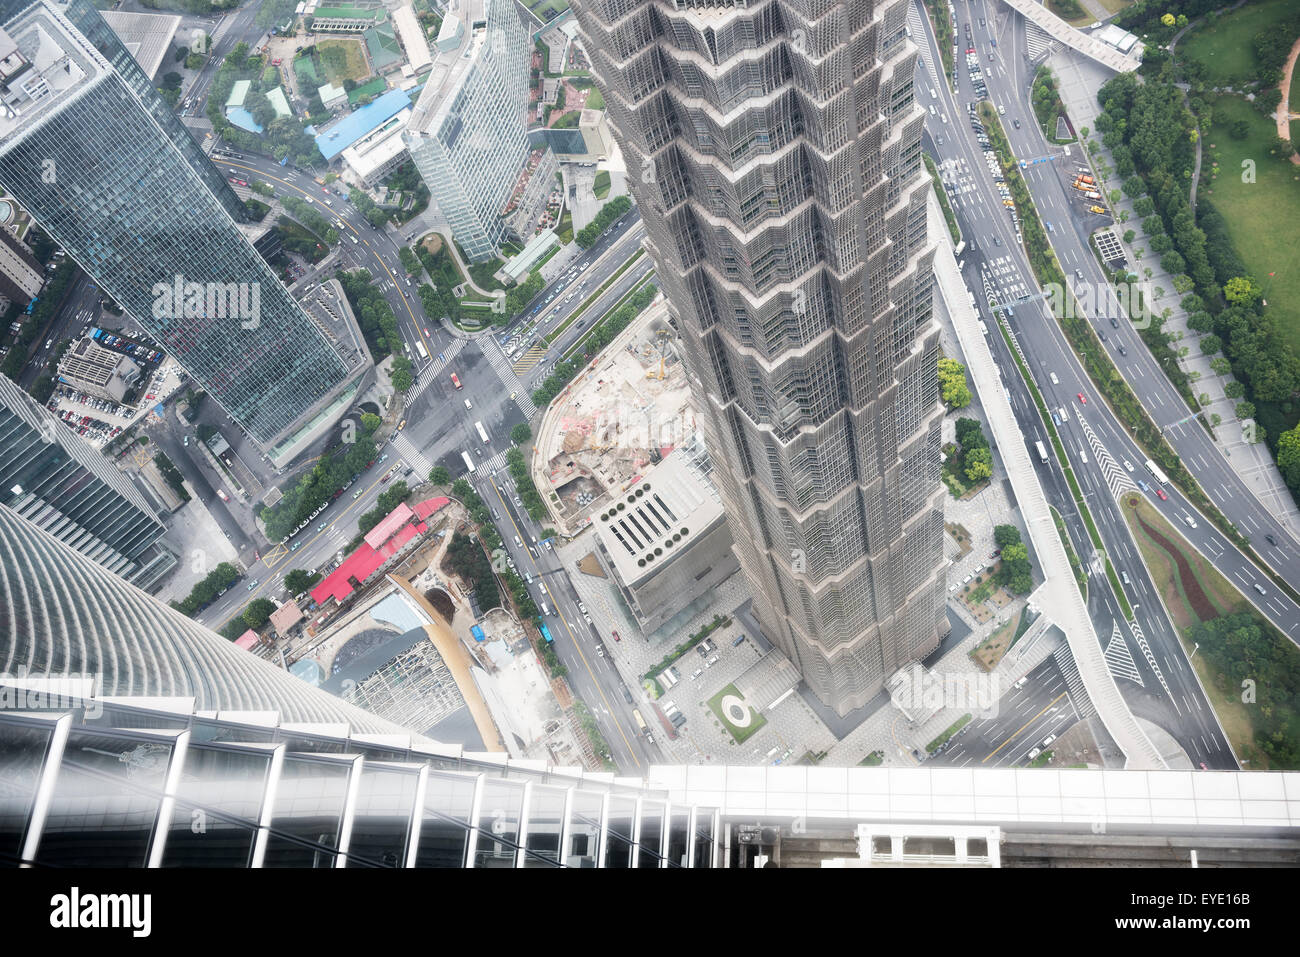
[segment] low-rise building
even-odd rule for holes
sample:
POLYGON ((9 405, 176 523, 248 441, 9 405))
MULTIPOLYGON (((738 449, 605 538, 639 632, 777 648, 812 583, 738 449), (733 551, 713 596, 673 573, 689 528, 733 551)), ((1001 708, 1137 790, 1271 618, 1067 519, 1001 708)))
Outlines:
POLYGON ((139 382, 141 368, 124 354, 102 347, 86 337, 76 341, 68 350, 58 364, 58 375, 60 382, 88 395, 121 403, 124 397, 139 382))
POLYGON ((740 569, 732 550, 732 536, 717 492, 700 472, 699 456, 692 456, 686 447, 672 453, 593 518, 601 554, 643 631, 651 632, 740 569))
POLYGON ((343 151, 342 155, 344 163, 360 180, 364 188, 370 188, 379 184, 410 158, 406 143, 402 134, 412 112, 408 109, 389 119, 343 151))
POLYGON ((309 18, 311 31, 319 32, 361 33, 378 23, 384 22, 387 18, 386 13, 382 6, 371 8, 352 6, 321 6, 309 18))
POLYGON ((318 94, 325 108, 334 112, 344 109, 348 106, 348 100, 347 91, 342 87, 328 83, 318 88, 318 94))

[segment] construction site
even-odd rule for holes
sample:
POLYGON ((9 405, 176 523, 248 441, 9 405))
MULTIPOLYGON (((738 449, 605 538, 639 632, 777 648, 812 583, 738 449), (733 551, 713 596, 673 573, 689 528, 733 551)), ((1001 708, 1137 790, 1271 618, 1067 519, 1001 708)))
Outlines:
POLYGON ((539 430, 533 467, 535 481, 550 505, 556 525, 572 535, 585 526, 588 515, 638 481, 643 472, 695 435, 696 425, 677 335, 671 325, 663 298, 651 304, 550 406, 539 430), (558 495, 558 502, 544 493, 548 489, 558 495))

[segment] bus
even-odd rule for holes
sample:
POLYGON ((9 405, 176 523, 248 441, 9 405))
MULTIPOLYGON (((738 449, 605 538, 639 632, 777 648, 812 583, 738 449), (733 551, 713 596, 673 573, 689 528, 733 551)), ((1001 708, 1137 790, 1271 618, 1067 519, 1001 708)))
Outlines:
POLYGON ((428 352, 422 341, 417 341, 415 347, 418 354, 422 360, 428 360, 429 356, 428 352))
POLYGON ((489 441, 489 437, 481 421, 475 422, 475 427, 483 443, 488 445, 489 441))
POLYGON ((643 734, 648 733, 649 729, 644 719, 638 709, 633 709, 633 717, 640 730, 643 734))
POLYGON ((1146 469, 1155 479, 1161 486, 1169 484, 1169 480, 1166 474, 1151 460, 1147 459, 1144 464, 1146 469))
POLYGON ((545 622, 543 621, 539 621, 539 630, 548 645, 553 643, 553 638, 545 622))
POLYGON ((1048 461, 1048 454, 1043 442, 1040 440, 1035 442, 1035 447, 1041 462, 1045 465, 1048 461))
POLYGON ((461 455, 468 472, 473 473, 476 469, 475 463, 468 452, 462 450, 461 455))

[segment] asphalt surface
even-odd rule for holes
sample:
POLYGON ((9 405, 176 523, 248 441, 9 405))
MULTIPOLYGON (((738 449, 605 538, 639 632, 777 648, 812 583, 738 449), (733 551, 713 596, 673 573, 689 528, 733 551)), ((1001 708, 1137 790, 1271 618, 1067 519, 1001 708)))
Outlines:
MULTIPOLYGON (((1141 464, 1145 459, 1098 396, 1042 300, 1017 305, 1010 323, 1048 407, 1067 410, 1069 420, 1058 430, 1116 572, 1127 572, 1132 584, 1125 586, 1142 638, 1128 625, 1106 578, 1059 465, 1035 464, 1048 496, 1061 513, 1078 554, 1089 572, 1087 606, 1104 648, 1118 627, 1135 665, 1135 677, 1119 677, 1117 683, 1134 713, 1168 730, 1194 761, 1215 768, 1236 768, 1236 762, 1146 572, 1112 490, 1117 475, 1107 471, 1086 434, 1085 423, 1121 470, 1125 461, 1135 466, 1128 478, 1149 480, 1141 464)), ((1018 283, 1035 293, 1037 286, 970 126, 966 106, 977 99, 965 65, 964 23, 969 21, 992 101, 1006 111, 1001 119, 1016 156, 1028 159, 1064 152, 1043 140, 1027 98, 1035 67, 1028 63, 1022 21, 999 7, 971 0, 956 4, 959 48, 956 97, 943 79, 929 74, 917 84, 937 111, 927 119, 927 133, 938 161, 965 162, 965 175, 953 206, 968 247, 961 256, 964 278, 980 304, 980 315, 993 330, 995 321, 983 293, 987 277, 996 294, 1018 283), (991 46, 992 30, 997 29, 998 47, 991 46), (989 27, 978 29, 980 16, 989 27)), ((1087 251, 1087 234, 1103 223, 1066 194, 1074 163, 1069 157, 1025 169, 1033 194, 1055 191, 1057 206, 1043 205, 1042 219, 1055 223, 1051 238, 1067 274, 1081 268, 1088 280, 1105 285, 1100 267, 1087 251)), ((1264 582, 1263 576, 1202 517, 1194 530, 1181 522, 1184 511, 1195 513, 1171 487, 1167 503, 1148 493, 1148 499, 1234 583, 1264 582)), ((1028 446, 1049 438, 1002 337, 995 333, 988 338, 1028 446)), ((1300 610, 1269 586, 1263 599, 1247 587, 1242 590, 1289 635, 1300 635, 1300 610)), ((1128 377, 1150 354, 1133 329, 1112 330, 1107 322, 1108 345, 1127 343, 1128 377)), ((1147 397, 1156 385, 1172 388, 1159 370, 1149 370, 1138 394, 1147 397)), ((1150 407, 1159 422, 1171 421, 1187 412, 1180 400, 1162 420, 1159 402, 1150 407)), ((929 46, 931 62, 942 63, 928 26, 924 38, 913 38, 929 46)), ((1243 505, 1263 510, 1248 492, 1238 497, 1243 505)), ((1186 463, 1200 477, 1196 461, 1186 463)))

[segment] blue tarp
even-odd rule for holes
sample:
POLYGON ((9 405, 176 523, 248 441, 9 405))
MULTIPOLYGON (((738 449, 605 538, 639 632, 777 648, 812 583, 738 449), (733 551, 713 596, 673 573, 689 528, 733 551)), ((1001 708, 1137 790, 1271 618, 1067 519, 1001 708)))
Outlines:
POLYGON ((476 624, 471 627, 471 633, 475 640, 481 642, 485 640, 485 634, 479 625, 476 624))

